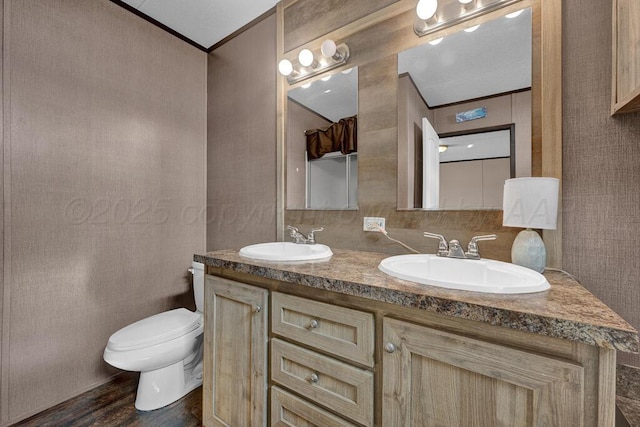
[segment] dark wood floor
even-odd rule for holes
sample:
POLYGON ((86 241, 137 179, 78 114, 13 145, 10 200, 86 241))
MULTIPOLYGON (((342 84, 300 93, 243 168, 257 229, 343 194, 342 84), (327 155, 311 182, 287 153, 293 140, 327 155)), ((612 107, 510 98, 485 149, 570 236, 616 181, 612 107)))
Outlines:
POLYGON ((139 373, 124 372, 110 382, 60 404, 15 425, 18 426, 40 427, 44 426, 67 427, 102 426, 144 426, 189 427, 202 425, 202 386, 196 389, 180 400, 166 407, 157 410, 145 412, 137 411, 134 406, 135 396, 139 373))

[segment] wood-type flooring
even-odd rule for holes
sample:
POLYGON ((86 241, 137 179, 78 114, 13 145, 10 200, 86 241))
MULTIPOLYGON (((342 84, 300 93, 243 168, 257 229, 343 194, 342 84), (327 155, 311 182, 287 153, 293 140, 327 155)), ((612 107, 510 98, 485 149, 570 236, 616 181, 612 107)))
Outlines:
POLYGON ((66 401, 14 425, 16 426, 39 427, 49 426, 56 427, 119 426, 162 427, 185 427, 202 426, 202 386, 196 389, 178 401, 166 407, 152 411, 145 412, 136 410, 134 404, 139 373, 124 372, 115 377, 112 381, 66 401))

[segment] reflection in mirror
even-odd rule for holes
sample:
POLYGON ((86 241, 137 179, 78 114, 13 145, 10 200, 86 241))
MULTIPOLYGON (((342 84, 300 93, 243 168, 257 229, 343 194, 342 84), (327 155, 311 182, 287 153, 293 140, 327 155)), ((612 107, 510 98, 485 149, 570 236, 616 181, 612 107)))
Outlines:
POLYGON ((398 100, 398 207, 402 209, 501 209, 504 180, 512 177, 531 176, 531 82, 532 36, 531 9, 525 9, 519 13, 498 17, 477 27, 471 27, 448 36, 436 43, 425 43, 398 54, 399 93, 398 100), (501 148, 488 148, 492 144, 501 148))
POLYGON ((287 142, 286 146, 287 172, 287 209, 330 209, 334 210, 357 209, 357 100, 358 72, 357 67, 348 69, 296 87, 288 91, 287 102, 287 142))

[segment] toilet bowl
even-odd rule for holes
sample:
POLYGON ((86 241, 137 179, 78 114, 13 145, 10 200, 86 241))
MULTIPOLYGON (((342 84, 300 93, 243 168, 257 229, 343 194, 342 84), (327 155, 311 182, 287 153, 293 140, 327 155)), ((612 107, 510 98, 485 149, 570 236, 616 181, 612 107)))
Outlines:
POLYGON ((183 308, 174 309, 145 318, 123 328, 113 334, 109 339, 103 355, 104 361, 117 368, 129 371, 140 371, 140 376, 135 403, 136 409, 146 411, 157 409, 171 404, 202 384, 203 321, 204 285, 204 264, 194 262, 192 270, 193 274, 193 282, 197 311, 193 312, 183 308))

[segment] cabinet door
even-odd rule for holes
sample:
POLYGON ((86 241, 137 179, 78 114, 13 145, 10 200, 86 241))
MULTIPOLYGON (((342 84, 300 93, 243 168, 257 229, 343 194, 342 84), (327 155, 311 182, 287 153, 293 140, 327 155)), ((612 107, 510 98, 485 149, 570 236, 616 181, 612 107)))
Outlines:
POLYGON ((529 426, 583 426, 583 367, 575 363, 445 332, 392 319, 384 319, 383 391, 383 426, 455 426, 466 427, 479 426, 506 427, 529 426))
POLYGON ((266 426, 266 413, 267 313, 268 291, 263 289, 237 282, 207 275, 205 290, 205 348, 204 359, 203 420, 204 426, 266 426))
POLYGON ((613 0, 613 54, 612 81, 613 85, 612 96, 612 114, 640 111, 640 3, 636 0, 613 0))

